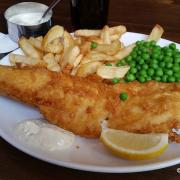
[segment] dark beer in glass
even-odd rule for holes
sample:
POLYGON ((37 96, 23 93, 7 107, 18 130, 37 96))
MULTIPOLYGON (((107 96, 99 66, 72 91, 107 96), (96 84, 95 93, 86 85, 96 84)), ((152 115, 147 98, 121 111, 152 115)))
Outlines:
POLYGON ((99 29, 108 23, 107 22, 108 12, 109 0, 70 0, 71 11, 71 15, 72 25, 74 30, 79 29, 99 29))

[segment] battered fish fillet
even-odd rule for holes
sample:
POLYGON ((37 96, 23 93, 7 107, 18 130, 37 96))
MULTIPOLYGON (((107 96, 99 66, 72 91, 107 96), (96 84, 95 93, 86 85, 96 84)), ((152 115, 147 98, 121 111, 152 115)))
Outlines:
POLYGON ((84 137, 99 137, 101 130, 101 122, 106 119, 110 128, 125 130, 132 132, 146 133, 155 132, 162 132, 169 133, 169 138, 174 141, 180 142, 180 137, 176 133, 172 132, 172 128, 180 128, 180 83, 167 83, 151 82, 142 84, 137 82, 119 84, 114 86, 99 82, 93 81, 87 78, 72 77, 68 75, 51 72, 45 69, 35 68, 29 68, 17 69, 10 67, 0 66, 0 94, 11 97, 29 104, 38 107, 40 111, 45 117, 50 122, 84 137), (122 102, 119 98, 119 93, 126 91, 129 95, 128 100, 122 102))

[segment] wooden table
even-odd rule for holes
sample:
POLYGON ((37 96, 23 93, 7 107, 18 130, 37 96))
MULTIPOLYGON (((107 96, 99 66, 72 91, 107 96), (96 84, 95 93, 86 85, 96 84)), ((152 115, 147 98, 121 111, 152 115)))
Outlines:
MULTIPOLYGON (((27 155, 16 149, 7 143, 2 139, 0 139, 0 180, 18 180, 53 179, 99 179, 111 179, 109 178, 117 179, 115 178, 128 179, 170 179, 174 180, 180 178, 180 174, 177 173, 177 168, 180 168, 180 164, 175 166, 159 170, 148 172, 128 174, 113 174, 95 173, 79 171, 56 166, 41 161, 27 155)), ((143 33, 148 34, 151 30, 153 26, 157 23, 161 24, 164 28, 165 32, 163 37, 180 43, 180 0, 135 0, 131 1, 119 0, 110 0, 110 8, 108 22, 109 25, 117 25, 122 24, 127 26, 128 31, 143 33)), ((68 31, 72 31, 70 18, 69 5, 68 0, 64 0, 62 3, 57 6, 54 10, 54 20, 55 24, 59 24, 63 25, 68 31)), ((0 32, 6 32, 6 27, 5 22, 3 18, 3 13, 10 5, 23 1, 19 0, 1 0, 0 7, 0 32)), ((46 4, 49 4, 48 0, 38 0, 46 4)))

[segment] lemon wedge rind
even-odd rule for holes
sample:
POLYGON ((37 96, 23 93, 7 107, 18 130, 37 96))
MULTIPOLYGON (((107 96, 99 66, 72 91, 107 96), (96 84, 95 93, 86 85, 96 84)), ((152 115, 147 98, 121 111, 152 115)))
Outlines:
POLYGON ((126 131, 110 129, 106 129, 102 131, 100 139, 107 148, 109 150, 115 155, 125 159, 134 160, 140 160, 151 159, 156 157, 160 155, 167 149, 168 145, 168 134, 158 133, 143 134, 131 133, 126 131), (120 139, 125 142, 121 144, 118 141, 118 139, 115 139, 113 143, 112 137, 109 136, 114 136, 114 138, 118 138, 118 137, 122 136, 120 139), (143 143, 147 145, 149 145, 149 147, 145 147, 143 150, 143 143), (124 140, 121 138, 125 136, 124 140), (141 142, 138 141, 142 141, 142 146, 141 143, 141 142), (125 146, 121 145, 125 144, 125 146), (129 147, 126 146, 131 146, 129 147))

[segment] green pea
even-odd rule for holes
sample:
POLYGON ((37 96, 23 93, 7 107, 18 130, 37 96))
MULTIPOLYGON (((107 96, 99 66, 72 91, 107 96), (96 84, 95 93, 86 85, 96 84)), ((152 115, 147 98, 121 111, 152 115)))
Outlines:
POLYGON ((175 72, 177 73, 174 73, 174 77, 176 78, 180 78, 180 73, 179 72, 175 72))
POLYGON ((180 51, 178 49, 174 49, 174 54, 176 54, 180 53, 180 51))
POLYGON ((144 64, 144 59, 140 59, 139 62, 140 65, 144 64))
POLYGON ((155 71, 153 70, 155 69, 149 68, 147 72, 149 76, 153 76, 155 71))
POLYGON ((141 45, 143 45, 147 42, 144 40, 139 41, 141 42, 141 45))
POLYGON ((174 62, 176 63, 180 63, 180 57, 176 57, 178 56, 174 57, 174 62))
POLYGON ((147 76, 146 79, 148 81, 152 80, 151 76, 147 76))
POLYGON ((154 57, 154 54, 157 54, 155 55, 156 57, 154 58, 159 58, 159 57, 161 53, 161 51, 160 50, 156 48, 157 49, 153 49, 152 52, 151 56, 154 57))
POLYGON ((163 76, 163 72, 162 68, 157 68, 156 71, 155 75, 156 73, 156 76, 163 76))
POLYGON ((158 64, 156 63, 152 63, 151 66, 153 69, 157 69, 158 68, 158 64))
POLYGON ((142 53, 140 50, 136 53, 139 55, 143 54, 142 53))
POLYGON ((95 42, 91 42, 91 49, 95 49, 97 47, 97 43, 95 42))
POLYGON ((174 64, 173 67, 173 72, 179 72, 180 74, 180 66, 178 64, 174 64))
POLYGON ((148 49, 145 43, 144 47, 142 47, 141 51, 144 53, 148 52, 148 49))
POLYGON ((164 63, 163 61, 159 63, 159 66, 162 68, 164 68, 166 64, 165 65, 165 61, 164 63))
POLYGON ((152 58, 157 59, 158 59, 159 55, 159 53, 155 52, 153 52, 152 56, 151 54, 152 58))
POLYGON ((150 58, 149 54, 145 53, 143 53, 142 56, 143 59, 146 60, 150 58))
POLYGON ((137 52, 139 49, 137 45, 136 47, 134 47, 133 51, 137 52))
POLYGON ((146 81, 145 77, 141 76, 138 78, 139 82, 144 83, 146 81))
POLYGON ((133 67, 130 68, 130 73, 134 74, 137 73, 137 68, 133 67))
POLYGON ((115 77, 116 78, 114 78, 110 81, 114 84, 116 84, 120 82, 120 79, 115 77))
POLYGON ((136 62, 134 61, 132 61, 128 63, 131 67, 136 67, 136 62))
POLYGON ((128 64, 133 61, 135 60, 129 59, 126 57, 125 60, 128 64))
POLYGON ((136 45, 138 46, 141 45, 141 41, 136 41, 136 45))
POLYGON ((141 70, 141 65, 138 65, 136 66, 137 70, 141 70))
POLYGON ((176 82, 180 82, 180 77, 178 78, 176 78, 176 82))
POLYGON ((147 75, 146 70, 141 70, 139 73, 140 75, 146 77, 147 75))
POLYGON ((169 69, 165 69, 164 72, 166 75, 171 76, 173 73, 173 71, 169 69))
POLYGON ((132 52, 131 55, 134 60, 137 56, 137 53, 136 52, 132 52))
POLYGON ((162 48, 162 51, 165 52, 167 51, 168 47, 166 46, 162 48))
POLYGON ((145 45, 143 45, 147 48, 149 48, 151 46, 150 42, 146 41, 145 45))
POLYGON ((153 64, 158 64, 158 60, 156 59, 152 59, 151 62, 153 64))
POLYGON ((174 54, 171 52, 167 52, 166 55, 170 57, 174 54))
POLYGON ((133 74, 129 73, 125 76, 125 80, 129 82, 134 81, 136 78, 133 74))
POLYGON ((155 79, 153 80, 160 82, 161 81, 161 77, 157 76, 153 78, 155 79))
POLYGON ((151 42, 150 40, 150 46, 155 46, 156 45, 156 41, 152 40, 151 42))
POLYGON ((180 53, 179 52, 174 54, 174 58, 180 58, 180 53))
POLYGON ((162 61, 164 57, 163 53, 162 55, 161 53, 158 58, 159 61, 162 61))
POLYGON ((169 48, 167 48, 165 52, 166 55, 171 54, 172 54, 172 50, 169 48))
POLYGON ((167 75, 163 75, 162 80, 161 78, 162 82, 167 82, 168 76, 167 75))
POLYGON ((146 62, 146 64, 150 64, 151 63, 151 59, 147 59, 146 62))
POLYGON ((166 62, 166 67, 169 68, 170 68, 174 65, 170 62, 168 62, 167 64, 166 62))
POLYGON ((143 64, 142 67, 142 69, 147 70, 149 68, 147 64, 143 64))
POLYGON ((128 99, 128 94, 126 92, 122 92, 121 94, 120 92, 119 98, 124 101, 128 99))
POLYGON ((172 62, 173 60, 171 57, 167 56, 165 57, 164 58, 164 62, 172 62))
POLYGON ((138 47, 140 47, 144 46, 145 42, 146 41, 142 40, 137 43, 138 47))
POLYGON ((116 66, 119 66, 117 67, 122 66, 126 65, 126 61, 123 59, 124 60, 119 60, 116 64, 116 66))
POLYGON ((127 57, 126 58, 127 62, 132 60, 132 56, 130 55, 127 57))
POLYGON ((172 76, 168 76, 168 82, 175 82, 176 79, 174 79, 176 78, 172 76))
POLYGON ((171 43, 169 46, 170 49, 175 50, 176 48, 176 44, 175 43, 171 43))

